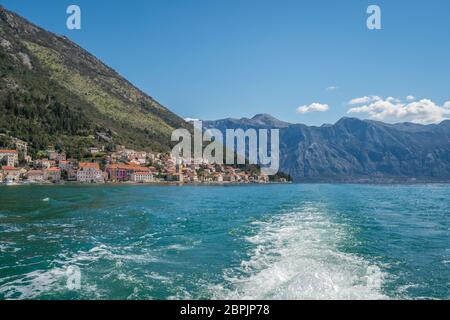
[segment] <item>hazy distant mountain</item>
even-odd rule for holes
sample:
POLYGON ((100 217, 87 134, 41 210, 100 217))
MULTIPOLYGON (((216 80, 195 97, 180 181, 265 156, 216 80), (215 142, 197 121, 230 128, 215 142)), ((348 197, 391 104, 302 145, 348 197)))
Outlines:
POLYGON ((279 128, 283 128, 287 127, 291 124, 277 119, 269 114, 259 114, 250 119, 246 118, 237 119, 233 118, 228 118, 220 120, 214 121, 204 121, 204 126, 208 126, 213 124, 215 128, 222 130, 222 129, 233 128, 238 125, 241 128, 256 128, 254 127, 263 128, 270 128, 274 127, 279 128))
POLYGON ((206 128, 216 127, 222 130, 226 128, 280 128, 280 165, 282 171, 291 175, 295 181, 385 182, 396 181, 450 181, 450 121, 445 121, 438 125, 422 125, 409 123, 391 124, 353 118, 343 118, 335 124, 318 127, 299 124, 291 124, 280 121, 268 115, 264 115, 249 119, 229 119, 203 122, 206 128))
POLYGON ((96 132, 103 132, 116 143, 134 147, 158 150, 169 150, 170 135, 174 128, 189 127, 187 123, 131 84, 112 69, 65 37, 48 32, 38 27, 4 8, 0 7, 0 131, 32 143, 32 148, 40 148, 52 143, 75 152, 78 149, 94 143, 93 138, 96 132))

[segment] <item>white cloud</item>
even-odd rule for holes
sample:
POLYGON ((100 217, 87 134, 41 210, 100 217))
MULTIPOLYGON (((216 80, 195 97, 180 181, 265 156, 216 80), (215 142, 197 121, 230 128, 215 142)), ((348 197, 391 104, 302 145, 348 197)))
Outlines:
POLYGON ((201 121, 199 119, 191 118, 186 118, 184 119, 187 123, 188 122, 201 121))
POLYGON ((412 101, 404 102, 399 99, 391 97, 385 99, 378 97, 374 98, 368 97, 364 97, 351 100, 349 105, 360 104, 362 105, 348 109, 348 113, 358 113, 367 114, 369 118, 380 121, 395 122, 403 121, 424 124, 437 123, 450 118, 450 102, 445 103, 442 107, 438 105, 429 99, 423 99, 419 101, 412 101), (360 101, 357 103, 351 103, 353 101, 360 101))
POLYGON ((326 88, 326 91, 334 91, 338 89, 338 87, 336 86, 330 86, 326 88))
POLYGON ((365 96, 363 97, 357 98, 350 100, 349 104, 352 105, 364 104, 375 101, 380 100, 381 100, 381 98, 377 96, 365 96))
POLYGON ((406 98, 407 101, 413 101, 417 99, 413 96, 411 94, 410 96, 409 94, 406 98))
MULTIPOLYGON (((393 97, 389 97, 385 99, 387 100, 386 101, 393 103, 401 103, 401 100, 393 97)), ((381 98, 377 97, 377 99, 375 101, 383 100, 381 98)))
POLYGON ((311 103, 313 104, 301 106, 297 108, 297 113, 302 114, 304 114, 312 112, 325 112, 329 110, 329 106, 327 104, 315 103, 311 103))

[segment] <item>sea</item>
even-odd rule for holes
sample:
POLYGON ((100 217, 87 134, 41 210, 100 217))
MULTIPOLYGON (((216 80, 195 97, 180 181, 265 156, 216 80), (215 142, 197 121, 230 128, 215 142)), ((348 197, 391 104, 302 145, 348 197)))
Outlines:
POLYGON ((178 300, 183 299, 285 299, 290 300, 327 299, 450 299, 450 185, 394 185, 275 184, 271 185, 199 186, 139 186, 119 185, 89 186, 76 185, 56 186, 0 186, 0 299, 37 299, 41 300, 84 299, 178 300))

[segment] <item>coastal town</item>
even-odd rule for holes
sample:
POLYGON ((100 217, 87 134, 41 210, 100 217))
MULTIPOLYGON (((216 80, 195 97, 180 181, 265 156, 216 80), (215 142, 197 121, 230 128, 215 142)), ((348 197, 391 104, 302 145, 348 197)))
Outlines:
MULTIPOLYGON (((144 151, 136 151, 119 145, 114 152, 107 152, 103 148, 93 147, 88 150, 91 155, 88 161, 68 158, 65 152, 58 150, 51 146, 44 151, 39 152, 39 156, 34 159, 29 155, 27 143, 15 138, 15 149, 0 149, 0 182, 7 185, 28 184, 49 184, 78 183, 100 184, 109 183, 154 184, 191 184, 203 183, 208 184, 268 183, 272 181, 269 176, 263 174, 256 170, 250 170, 226 165, 209 163, 204 159, 198 159, 189 161, 183 160, 178 160, 169 153, 152 153, 144 151)), ((288 182, 286 178, 279 178, 276 182, 288 182)))

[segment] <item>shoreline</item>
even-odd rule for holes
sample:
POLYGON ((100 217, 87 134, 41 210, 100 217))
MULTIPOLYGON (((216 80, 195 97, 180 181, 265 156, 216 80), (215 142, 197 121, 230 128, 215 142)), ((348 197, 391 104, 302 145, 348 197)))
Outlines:
POLYGON ((278 182, 256 183, 246 183, 224 182, 192 183, 194 182, 183 183, 181 182, 158 182, 146 183, 124 182, 87 183, 75 182, 53 183, 19 183, 12 185, 8 185, 4 183, 0 183, 0 187, 13 187, 34 186, 39 187, 52 186, 56 187, 73 186, 90 186, 94 187, 111 186, 149 186, 171 187, 176 186, 181 187, 185 186, 204 187, 214 187, 237 186, 247 186, 282 185, 350 185, 373 186, 404 186, 437 185, 450 185, 450 181, 429 181, 407 182, 328 182, 318 182, 305 181, 301 182, 278 182))
POLYGON ((154 186, 239 186, 260 185, 295 184, 292 182, 278 182, 256 183, 252 182, 246 183, 224 182, 210 182, 206 183, 184 182, 172 182, 168 181, 156 182, 143 183, 129 182, 116 182, 94 183, 88 183, 68 181, 60 183, 19 183, 11 185, 8 185, 4 183, 0 183, 0 187, 3 186, 13 187, 26 186, 92 186, 154 186))

